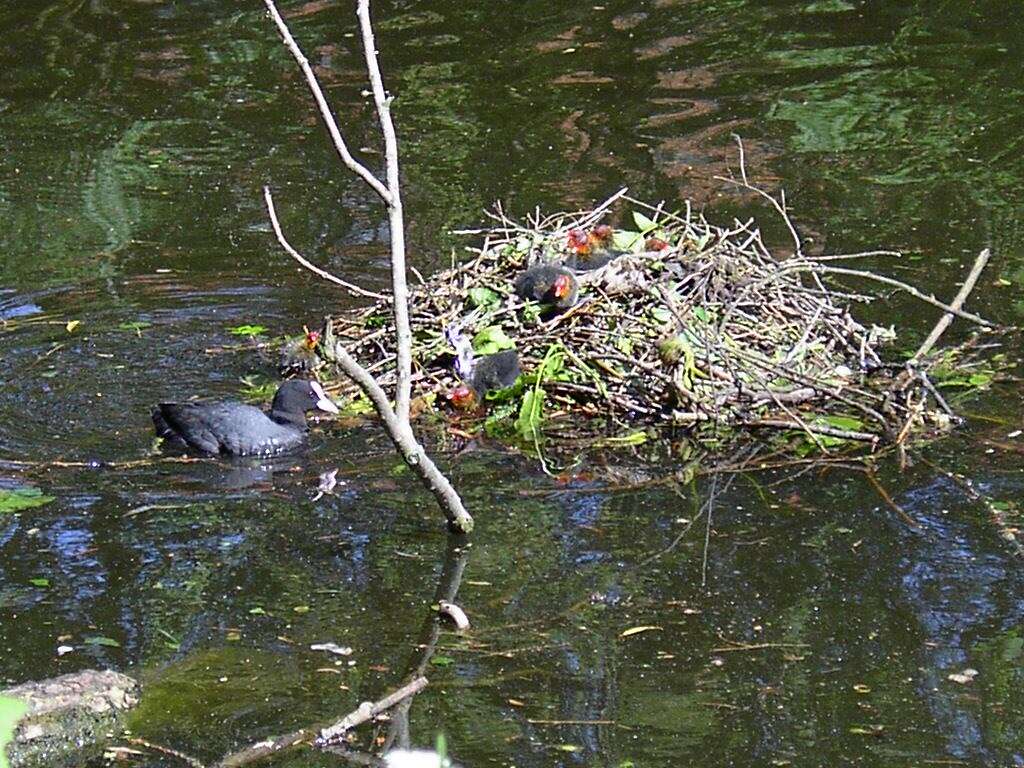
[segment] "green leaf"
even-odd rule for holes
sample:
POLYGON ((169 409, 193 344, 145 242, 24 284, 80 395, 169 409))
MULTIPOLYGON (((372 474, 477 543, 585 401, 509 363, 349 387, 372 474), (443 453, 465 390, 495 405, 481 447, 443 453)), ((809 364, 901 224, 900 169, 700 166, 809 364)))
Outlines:
MULTIPOLYGON (((499 437, 508 435, 512 430, 513 426, 510 418, 517 410, 515 402, 508 402, 492 407, 484 423, 484 430, 487 435, 491 437, 499 437)), ((500 392, 512 392, 513 388, 506 389, 500 392)))
POLYGON ((104 636, 85 637, 84 642, 86 645, 118 648, 122 646, 117 640, 104 636))
POLYGON ((367 398, 360 395, 349 401, 341 410, 342 414, 351 416, 368 414, 373 413, 375 409, 371 401, 367 398))
POLYGON ((597 447, 622 447, 635 446, 643 444, 648 440, 648 436, 646 432, 642 431, 636 431, 626 435, 608 437, 598 440, 593 444, 597 447))
POLYGON ((6 746, 12 741, 17 723, 29 708, 25 703, 17 699, 0 696, 0 768, 8 768, 8 763, 6 757, 6 746))
POLYGON ((483 355, 492 354, 507 349, 511 349, 515 348, 515 343, 508 337, 500 326, 488 326, 481 330, 474 336, 472 344, 474 351, 478 354, 483 355))
POLYGON ((56 497, 44 495, 39 489, 32 487, 23 487, 12 489, 0 489, 0 514, 17 512, 23 510, 41 506, 53 501, 56 497))
POLYGON ((467 293, 468 301, 471 307, 476 307, 489 308, 496 305, 500 302, 500 294, 490 288, 484 287, 473 287, 467 293))
POLYGON ((548 382, 569 380, 568 376, 565 372, 565 352, 560 343, 556 342, 548 347, 541 364, 536 371, 525 377, 525 381, 530 385, 543 384, 548 382))
POLYGON ((118 325, 117 328, 122 331, 133 332, 141 336, 141 330, 151 327, 152 323, 144 321, 133 321, 131 322, 125 322, 118 325))
POLYGON ((435 666, 444 667, 452 666, 456 661, 451 657, 440 655, 432 656, 430 663, 435 666))
POLYGON ((541 308, 539 304, 531 301, 526 303, 522 310, 523 320, 526 325, 535 325, 541 320, 541 308))
POLYGON ((33 578, 29 580, 32 585, 37 587, 44 588, 49 587, 50 583, 49 579, 40 577, 38 578, 33 578))
POLYGON ((704 323, 710 323, 710 317, 707 311, 702 307, 693 307, 692 313, 697 319, 704 323))
POLYGON ((646 234, 653 231, 659 227, 657 223, 643 214, 636 211, 634 211, 632 215, 635 223, 642 234, 646 234))
POLYGON ((517 433, 525 439, 532 440, 536 438, 543 419, 543 405, 546 394, 543 388, 539 386, 526 392, 523 398, 515 425, 517 433))
POLYGON ((648 312, 656 322, 663 323, 669 322, 672 318, 672 314, 668 308, 657 306, 659 307, 654 307, 648 312))
POLYGON ((441 763, 444 764, 448 755, 448 751, 446 737, 443 732, 439 732, 436 737, 435 744, 435 750, 441 763))
POLYGON ((629 231, 615 230, 612 236, 612 244, 615 249, 625 251, 632 251, 643 241, 643 237, 642 233, 629 231))
POLYGON ((863 421, 855 417, 838 415, 825 415, 814 421, 818 425, 827 425, 839 429, 851 431, 858 431, 864 428, 863 421))
POLYGON ((261 402, 269 400, 273 396, 279 384, 259 376, 251 375, 240 378, 243 387, 241 393, 244 399, 254 402, 261 402))
POLYGON ((228 328, 229 333, 238 336, 254 337, 264 333, 267 329, 266 327, 256 324, 244 324, 228 328))
POLYGON ((984 387, 991 383, 993 376, 990 372, 980 372, 971 375, 969 378, 970 385, 976 387, 984 387))

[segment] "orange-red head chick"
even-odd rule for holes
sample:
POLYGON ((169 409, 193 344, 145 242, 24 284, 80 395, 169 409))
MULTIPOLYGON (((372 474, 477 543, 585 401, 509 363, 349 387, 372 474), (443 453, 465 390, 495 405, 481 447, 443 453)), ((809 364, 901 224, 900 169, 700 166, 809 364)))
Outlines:
POLYGON ((448 398, 454 408, 461 410, 469 410, 475 407, 478 403, 478 398, 476 393, 471 386, 460 384, 453 389, 448 394, 448 398))
POLYGON ((561 301, 565 299, 571 295, 575 287, 571 276, 566 274, 559 274, 554 280, 552 286, 552 292, 555 298, 561 301))
POLYGON ((614 231, 610 225, 602 224, 594 228, 592 235, 600 244, 605 245, 612 238, 614 231))
POLYGON ((574 228, 569 231, 567 237, 567 245, 570 250, 578 254, 585 254, 589 253, 591 245, 590 240, 587 233, 581 228, 574 228))

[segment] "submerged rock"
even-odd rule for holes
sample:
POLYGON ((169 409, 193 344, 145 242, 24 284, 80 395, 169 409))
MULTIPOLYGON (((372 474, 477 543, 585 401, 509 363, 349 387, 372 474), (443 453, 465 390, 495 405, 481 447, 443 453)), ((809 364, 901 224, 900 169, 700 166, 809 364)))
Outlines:
POLYGON ((18 725, 13 742, 8 747, 8 757, 12 768, 51 768, 76 765, 99 754, 106 739, 117 730, 123 715, 139 702, 139 684, 132 678, 114 671, 84 670, 41 681, 25 683, 15 687, 0 691, 0 695, 20 700, 28 706, 28 712, 18 725))

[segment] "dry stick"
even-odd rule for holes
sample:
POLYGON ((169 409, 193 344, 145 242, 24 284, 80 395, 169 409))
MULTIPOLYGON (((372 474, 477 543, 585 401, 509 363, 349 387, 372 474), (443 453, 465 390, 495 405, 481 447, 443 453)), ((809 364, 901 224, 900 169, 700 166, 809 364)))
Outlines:
MULTIPOLYGON (((985 248, 977 256, 971 270, 958 293, 949 307, 960 310, 973 289, 981 273, 989 261, 991 254, 990 249, 985 248)), ((908 363, 915 364, 931 350, 948 327, 952 323, 954 315, 947 312, 940 319, 908 363)))
MULTIPOLYGON (((473 529, 473 521, 454 488, 417 442, 409 421, 411 382, 411 351, 412 341, 408 311, 408 287, 406 278, 404 232, 398 172, 397 140, 390 114, 390 100, 385 96, 376 54, 369 14, 369 0, 359 0, 357 10, 365 51, 366 63, 386 148, 388 184, 387 188, 363 166, 354 160, 348 150, 313 72, 272 0, 264 0, 283 40, 304 73, 335 146, 346 165, 369 185, 387 205, 391 240, 391 260, 397 360, 396 402, 394 409, 380 385, 347 351, 340 342, 335 344, 334 354, 343 372, 356 382, 374 405, 384 424, 389 436, 407 463, 419 476, 424 485, 435 495, 452 528, 467 534, 473 529)), ((275 225, 275 235, 286 250, 292 251, 279 227, 275 225)))
POLYGON ((280 35, 305 76, 307 84, 316 102, 323 120, 337 152, 346 166, 376 192, 379 197, 387 204, 391 204, 391 193, 372 172, 352 156, 328 105, 322 90, 308 61, 294 39, 275 5, 274 0, 264 0, 267 9, 277 28, 280 35))
POLYGON ((344 280, 314 265, 306 259, 292 247, 285 237, 278 219, 272 196, 269 187, 265 186, 263 191, 266 205, 273 229, 279 242, 288 254, 302 266, 323 279, 336 284, 356 294, 385 301, 387 297, 382 294, 364 289, 359 286, 344 280))
POLYGON ((143 747, 150 750, 171 756, 184 762, 192 768, 205 768, 203 763, 197 759, 185 753, 175 749, 151 742, 141 738, 128 738, 127 742, 134 745, 143 747))
MULTIPOLYGON (((717 496, 717 486, 719 475, 714 473, 711 482, 711 488, 707 504, 705 522, 705 532, 701 571, 701 588, 707 587, 707 575, 708 559, 712 521, 714 506, 717 496)), ((728 484, 731 484, 735 476, 729 478, 728 484)))
POLYGON ((371 719, 405 699, 418 693, 428 684, 427 677, 420 676, 396 691, 376 702, 365 702, 356 710, 327 728, 322 729, 317 738, 317 746, 326 745, 338 739, 351 729, 371 719))
POLYGON ((809 431, 821 435, 851 440, 873 443, 878 440, 878 435, 870 433, 841 429, 823 425, 809 424, 802 424, 798 422, 784 419, 761 418, 745 421, 746 425, 752 427, 766 427, 809 431))
POLYGON ((408 421, 411 396, 411 350, 412 338, 408 310, 409 295, 406 272, 406 257, 403 206, 401 197, 397 138, 390 110, 392 98, 386 95, 381 77, 369 8, 369 0, 358 0, 357 15, 361 30, 366 65, 385 148, 387 186, 390 198, 385 198, 389 219, 393 304, 396 327, 397 359, 396 410, 399 419, 408 421))
POLYGON ((238 768, 266 758, 290 747, 315 740, 316 745, 326 744, 342 735, 348 730, 369 720, 408 697, 417 693, 429 683, 425 677, 419 677, 375 703, 365 702, 356 709, 331 725, 318 731, 315 727, 309 727, 281 736, 267 739, 230 754, 216 764, 216 768, 238 768))
POLYGON ((948 313, 973 322, 987 328, 993 327, 992 323, 977 315, 939 301, 934 295, 925 294, 910 284, 882 275, 863 270, 859 270, 821 265, 816 265, 812 263, 807 271, 814 273, 841 274, 872 280, 895 287, 908 293, 918 299, 941 309, 948 313))
POLYGON ((424 485, 434 494, 453 528, 463 533, 470 533, 473 528, 473 520, 464 506, 460 497, 446 477, 437 467, 417 442, 408 419, 402 420, 391 406, 386 394, 374 378, 351 356, 340 342, 336 342, 334 352, 337 361, 343 372, 354 380, 374 405, 383 422, 387 433, 407 463, 419 476, 424 485))

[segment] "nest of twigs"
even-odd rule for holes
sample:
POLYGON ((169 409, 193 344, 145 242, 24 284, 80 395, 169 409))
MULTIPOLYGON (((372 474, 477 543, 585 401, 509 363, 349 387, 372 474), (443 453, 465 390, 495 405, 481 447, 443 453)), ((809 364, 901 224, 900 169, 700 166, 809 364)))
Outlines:
MULTIPOLYGON (((901 442, 912 432, 949 425, 955 416, 929 379, 929 356, 916 356, 911 366, 886 364, 882 348, 896 337, 894 329, 865 325, 853 316, 850 307, 873 298, 836 287, 835 279, 881 282, 965 317, 981 320, 889 278, 850 267, 851 260, 884 252, 811 258, 800 251, 782 261, 772 255, 752 222, 717 227, 689 209, 672 213, 618 194, 594 211, 531 216, 522 224, 496 211, 492 227, 466 233, 478 239, 471 259, 433 275, 411 288, 410 308, 413 330, 413 398, 444 412, 447 396, 459 383, 445 329, 454 325, 468 335, 481 356, 515 344, 523 372, 511 388, 489 393, 479 414, 489 431, 534 438, 570 418, 576 427, 671 425, 700 433, 760 429, 784 430, 821 446, 838 440, 901 442), (524 269, 540 262, 572 266, 581 290, 574 306, 555 315, 515 295, 514 280, 524 269), (613 206, 631 204, 635 226, 614 231, 606 264, 594 266, 573 249, 572 243, 593 229, 613 206)), ((339 342, 386 388, 395 384, 394 329, 388 300, 333 317, 325 331, 325 356, 339 342)), ((362 395, 346 380, 341 388, 357 409, 362 395)))

